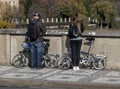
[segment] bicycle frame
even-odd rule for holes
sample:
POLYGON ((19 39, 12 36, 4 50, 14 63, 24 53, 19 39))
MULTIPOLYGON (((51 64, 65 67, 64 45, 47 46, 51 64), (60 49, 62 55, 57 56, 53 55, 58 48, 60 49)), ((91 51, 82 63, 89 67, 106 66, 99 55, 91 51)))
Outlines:
POLYGON ((102 69, 104 69, 106 65, 106 59, 107 57, 103 55, 92 54, 90 53, 91 49, 91 47, 95 39, 94 37, 91 37, 86 39, 87 40, 90 42, 88 52, 85 52, 81 51, 81 56, 82 54, 83 58, 81 58, 80 65, 81 67, 85 66, 83 67, 90 67, 91 68, 92 67, 99 70, 102 69), (98 66, 101 65, 100 67, 98 66))
MULTIPOLYGON (((26 65, 27 62, 27 59, 29 60, 30 57, 30 50, 29 47, 26 47, 26 44, 25 41, 23 42, 22 47, 23 47, 23 50, 22 51, 19 51, 19 54, 16 54, 13 59, 12 64, 13 66, 21 68, 20 67, 22 67, 26 65), (28 58, 26 59, 26 58, 28 58)), ((53 54, 48 54, 48 48, 49 48, 50 44, 49 44, 49 39, 44 39, 44 51, 43 51, 43 55, 42 55, 42 64, 44 64, 45 63, 45 61, 48 61, 49 62, 48 59, 50 59, 50 57, 54 57, 54 58, 57 58, 57 55, 53 55, 53 54), (47 58, 47 59, 46 59, 47 58)), ((28 62, 28 65, 29 65, 29 62, 28 62)))

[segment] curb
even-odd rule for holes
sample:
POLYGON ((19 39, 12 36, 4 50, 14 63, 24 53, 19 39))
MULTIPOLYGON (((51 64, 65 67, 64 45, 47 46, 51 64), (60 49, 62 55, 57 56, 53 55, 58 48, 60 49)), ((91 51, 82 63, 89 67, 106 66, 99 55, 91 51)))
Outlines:
POLYGON ((105 89, 120 89, 120 85, 116 84, 112 85, 113 84, 108 84, 94 83, 89 83, 75 82, 66 82, 54 81, 40 80, 24 79, 26 80, 22 79, 4 79, 0 78, 0 86, 11 87, 44 87, 51 88, 49 87, 54 88, 69 88, 67 89, 72 88, 74 88, 79 89, 77 88, 84 89, 89 89, 87 88, 92 89, 102 89, 100 88, 105 89))

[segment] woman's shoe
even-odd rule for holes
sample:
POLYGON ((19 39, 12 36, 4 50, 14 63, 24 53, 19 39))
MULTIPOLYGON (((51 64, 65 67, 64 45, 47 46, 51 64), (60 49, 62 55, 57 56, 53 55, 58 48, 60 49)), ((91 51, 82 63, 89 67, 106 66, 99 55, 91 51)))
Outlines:
POLYGON ((76 70, 80 70, 79 65, 78 67, 77 65, 76 70))
POLYGON ((76 66, 75 66, 73 66, 73 70, 75 70, 76 72, 77 68, 76 66))

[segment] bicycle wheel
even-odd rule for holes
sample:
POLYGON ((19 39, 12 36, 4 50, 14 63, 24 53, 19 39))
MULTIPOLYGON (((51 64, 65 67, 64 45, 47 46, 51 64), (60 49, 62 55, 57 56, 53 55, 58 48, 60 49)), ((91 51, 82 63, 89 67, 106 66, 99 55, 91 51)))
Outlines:
POLYGON ((45 54, 44 60, 43 58, 45 65, 45 67, 50 68, 55 68, 56 66, 56 62, 57 58, 56 55, 52 54, 47 54, 46 56, 45 54))
POLYGON ((93 66, 95 69, 100 70, 104 69, 106 66, 106 59, 104 57, 100 56, 96 56, 95 58, 94 56, 93 66))
POLYGON ((12 65, 16 67, 16 68, 20 68, 24 66, 25 66, 26 60, 24 54, 20 53, 20 54, 15 55, 12 61, 12 65))
POLYGON ((87 59, 87 55, 86 55, 82 53, 80 55, 79 67, 82 68, 87 68, 87 64, 86 63, 87 59))
POLYGON ((58 62, 58 68, 62 70, 66 70, 70 68, 71 64, 71 58, 67 56, 65 56, 65 55, 61 57, 58 62))

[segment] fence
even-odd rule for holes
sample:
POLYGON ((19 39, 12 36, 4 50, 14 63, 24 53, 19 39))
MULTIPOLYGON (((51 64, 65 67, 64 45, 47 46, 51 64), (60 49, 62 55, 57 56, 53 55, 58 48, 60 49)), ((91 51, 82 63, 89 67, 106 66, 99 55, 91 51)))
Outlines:
MULTIPOLYGON (((45 18, 47 19, 42 19, 42 21, 46 26, 46 27, 50 29, 63 28, 68 28, 69 23, 71 22, 71 18, 45 18)), ((27 18, 27 25, 29 21, 27 18)))
MULTIPOLYGON (((71 18, 44 18, 46 19, 42 19, 42 21, 46 26, 46 27, 50 29, 63 28, 61 29, 65 28, 68 28, 69 23, 71 22, 71 18)), ((27 26, 25 25, 29 23, 29 19, 27 18, 26 20, 20 19, 13 19, 8 22, 15 24, 16 24, 16 25, 18 28, 23 26, 27 26)), ((86 28, 91 29, 96 29, 96 25, 98 25, 99 28, 101 26, 98 24, 98 20, 96 19, 91 19, 89 16, 88 21, 89 22, 83 24, 88 24, 85 26, 89 26, 86 28)), ((111 26, 111 28, 120 29, 120 21, 117 21, 120 19, 115 19, 114 25, 113 23, 111 26)), ((104 28, 105 27, 109 27, 108 26, 107 22, 105 26, 104 27, 104 23, 102 24, 104 28)))
MULTIPOLYGON (((63 27, 61 28, 66 27, 68 27, 68 25, 71 21, 71 18, 45 18, 47 19, 42 19, 42 21, 46 26, 48 28, 55 29, 53 28, 58 28, 63 27)), ((25 25, 26 27, 26 24, 29 24, 29 19, 27 18, 26 20, 20 19, 12 19, 7 22, 9 22, 13 24, 17 24, 16 25, 18 28, 24 26, 25 25)))

